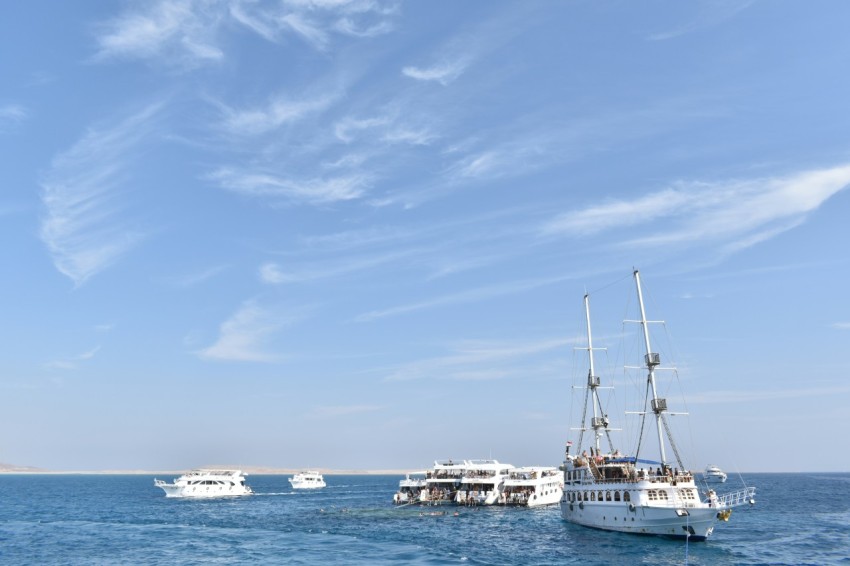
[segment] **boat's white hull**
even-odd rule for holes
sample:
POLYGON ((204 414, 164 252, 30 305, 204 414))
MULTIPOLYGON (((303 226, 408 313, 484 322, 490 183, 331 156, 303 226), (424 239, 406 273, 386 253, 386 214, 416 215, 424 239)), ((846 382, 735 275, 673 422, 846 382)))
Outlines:
POLYGON ((555 504, 559 502, 562 496, 562 489, 559 488, 546 493, 545 492, 532 494, 525 506, 532 507, 545 506, 555 504))
POLYGON ((567 521, 589 527, 627 533, 653 535, 680 538, 689 538, 693 540, 704 540, 710 536, 717 522, 718 509, 705 507, 678 508, 671 506, 654 506, 642 505, 632 506, 628 503, 620 502, 611 503, 605 502, 570 502, 561 500, 561 516, 567 521))
POLYGON ((165 491, 166 498, 213 498, 232 497, 250 495, 252 491, 238 488, 230 489, 220 488, 216 486, 183 486, 171 484, 166 484, 162 485, 156 485, 165 491))
POLYGON ((303 490, 307 490, 320 489, 326 487, 326 483, 317 484, 319 483, 312 482, 308 484, 300 483, 291 483, 292 489, 303 490))

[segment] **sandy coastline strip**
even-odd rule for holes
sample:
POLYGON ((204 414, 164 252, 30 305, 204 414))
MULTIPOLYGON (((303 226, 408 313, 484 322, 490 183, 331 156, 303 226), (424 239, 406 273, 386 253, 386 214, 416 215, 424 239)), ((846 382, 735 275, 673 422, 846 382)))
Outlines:
MULTIPOLYGON (((308 468, 276 468, 233 465, 203 465, 193 469, 235 469, 243 471, 246 475, 291 475, 309 470, 318 472, 324 475, 405 475, 413 469, 364 470, 346 469, 308 468)), ((0 474, 64 475, 146 475, 179 476, 186 472, 190 469, 168 470, 124 470, 120 469, 100 470, 49 470, 30 467, 0 466, 0 474)))

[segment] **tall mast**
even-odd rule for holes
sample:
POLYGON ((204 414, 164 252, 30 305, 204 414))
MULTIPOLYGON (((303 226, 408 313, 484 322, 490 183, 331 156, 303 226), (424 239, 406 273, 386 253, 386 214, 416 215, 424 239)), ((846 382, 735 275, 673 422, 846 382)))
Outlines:
POLYGON ((666 399, 662 398, 658 398, 657 394, 654 370, 660 363, 660 354, 652 352, 648 327, 641 288, 639 271, 634 269, 634 276, 636 284, 641 317, 640 322, 643 330, 645 346, 645 361, 648 374, 647 381, 652 393, 651 406, 656 418, 656 429, 658 436, 659 448, 659 452, 662 465, 666 466, 667 462, 665 452, 665 447, 662 430, 663 420, 662 413, 667 410, 666 399))
POLYGON ((592 338, 591 325, 589 310, 589 295, 585 294, 584 299, 586 318, 587 331, 589 364, 588 381, 588 386, 593 413, 591 424, 594 431, 594 442, 597 454, 599 454, 600 448, 600 441, 604 430, 607 434, 607 429, 609 422, 607 417, 602 412, 597 389, 600 385, 600 379, 595 373, 592 338), (599 411, 596 410, 598 405, 599 411))

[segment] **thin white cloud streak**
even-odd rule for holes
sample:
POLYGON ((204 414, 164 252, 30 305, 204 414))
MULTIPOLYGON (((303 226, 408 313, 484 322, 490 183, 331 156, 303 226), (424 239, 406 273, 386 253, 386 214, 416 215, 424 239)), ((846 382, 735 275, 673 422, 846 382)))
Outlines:
POLYGON ((230 3, 229 14, 234 20, 250 29, 268 41, 277 43, 289 36, 296 36, 318 51, 327 51, 331 45, 335 34, 356 38, 371 38, 391 32, 394 28, 391 19, 396 13, 392 3, 385 3, 373 0, 307 1, 284 0, 274 3, 235 1, 230 3))
POLYGON ((186 275, 166 278, 163 281, 168 284, 186 288, 195 286, 212 278, 226 270, 229 267, 225 265, 221 265, 210 267, 210 268, 186 275))
POLYGON ((215 33, 221 21, 223 3, 213 0, 161 0, 155 3, 144 5, 144 9, 137 12, 127 12, 112 20, 101 24, 96 40, 100 48, 94 59, 128 58, 155 59, 164 63, 193 66, 222 59, 224 54, 215 44, 215 33))
POLYGON ((101 348, 101 346, 97 346, 92 349, 66 360, 59 360, 47 363, 46 367, 53 369, 61 369, 66 370, 71 369, 75 369, 79 366, 79 362, 86 361, 94 358, 97 353, 101 348))
POLYGON ((334 101, 338 99, 338 95, 331 94, 300 100, 292 100, 279 96, 272 100, 264 107, 242 110, 235 110, 227 107, 223 107, 224 117, 222 127, 232 134, 247 136, 262 134, 275 130, 284 125, 296 122, 310 115, 320 113, 328 108, 334 101))
POLYGON ((285 178, 266 171, 255 171, 232 168, 221 168, 207 176, 208 179, 219 184, 224 189, 247 196, 276 199, 296 203, 320 204, 359 199, 366 193, 372 182, 371 177, 365 174, 353 174, 346 176, 300 180, 285 178))
POLYGON ((560 338, 532 342, 514 343, 494 343, 472 342, 465 343, 456 348, 456 353, 451 355, 416 361, 402 366, 386 377, 385 381, 405 381, 425 378, 463 380, 485 380, 502 379, 516 372, 509 366, 519 360, 530 358, 543 353, 567 347, 573 342, 560 338), (485 369, 480 369, 484 366, 498 365, 485 369))
POLYGON ((697 3, 698 9, 697 15, 690 21, 670 30, 650 35, 647 39, 654 41, 666 40, 678 37, 720 24, 732 18, 756 2, 754 0, 703 0, 697 3))
POLYGON ((0 132, 7 126, 11 126, 16 125, 24 121, 28 116, 28 112, 26 108, 17 104, 9 104, 0 106, 0 132))
POLYGON ((455 304, 470 303, 507 295, 525 292, 541 287, 572 279, 571 276, 556 277, 525 280, 499 285, 473 289, 458 293, 439 297, 429 300, 390 308, 382 310, 373 310, 355 317, 355 322, 368 322, 377 319, 401 315, 432 308, 455 304))
POLYGON ((316 419, 333 418, 383 411, 385 407, 377 405, 348 405, 346 406, 319 406, 314 408, 309 416, 316 419))
POLYGON ((453 82, 462 75, 471 62, 468 57, 461 57, 452 61, 444 61, 427 68, 409 66, 405 67, 401 70, 403 75, 416 80, 428 82, 432 81, 440 84, 446 86, 453 82))
POLYGON ((346 258, 322 267, 302 268, 285 270, 278 262, 266 262, 259 268, 259 276, 261 281, 268 284, 274 284, 295 283, 335 277, 372 268, 405 258, 417 253, 417 250, 406 250, 402 251, 353 259, 346 258))
POLYGON ((833 324, 832 323, 832 328, 840 330, 850 330, 850 322, 837 322, 833 324))
POLYGON ((45 211, 41 222, 40 237, 47 247, 56 268, 79 286, 92 276, 112 264, 142 239, 143 234, 128 228, 128 219, 122 215, 124 206, 120 199, 126 191, 132 154, 151 133, 158 107, 151 107, 111 127, 91 130, 71 148, 55 158, 42 183, 41 201, 45 211))
POLYGON ((208 347, 196 352, 200 358, 210 360, 261 362, 269 363, 279 361, 283 356, 266 351, 275 333, 295 321, 295 317, 283 315, 271 309, 265 308, 253 301, 246 301, 233 315, 220 325, 218 338, 215 343, 208 347))
POLYGON ((665 245, 682 245, 705 242, 725 243, 731 251, 771 238, 800 224, 808 214, 821 206, 830 198, 850 185, 850 164, 832 168, 815 170, 779 177, 740 181, 708 183, 685 183, 631 200, 612 201, 561 215, 545 224, 541 230, 544 235, 594 236, 603 232, 653 223, 653 229, 666 220, 672 228, 627 241, 628 245, 642 247, 665 245))
POLYGON ((220 61, 226 57, 219 34, 229 25, 235 23, 245 27, 268 41, 277 43, 289 36, 299 37, 318 51, 326 51, 330 46, 334 35, 356 38, 370 38, 393 31, 391 20, 396 11, 375 0, 355 0, 335 2, 300 2, 288 0, 273 2, 234 0, 160 0, 154 3, 141 3, 141 8, 129 10, 117 17, 99 24, 95 36, 99 48, 94 58, 99 61, 120 58, 152 60, 165 65, 192 68, 220 61))

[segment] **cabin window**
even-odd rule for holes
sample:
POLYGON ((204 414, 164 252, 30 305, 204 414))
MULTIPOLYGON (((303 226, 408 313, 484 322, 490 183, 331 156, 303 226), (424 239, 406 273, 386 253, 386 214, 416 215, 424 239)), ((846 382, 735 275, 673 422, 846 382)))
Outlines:
POLYGON ((595 501, 596 499, 596 494, 592 492, 590 498, 591 501, 595 501))
POLYGON ((589 499, 588 492, 584 492, 584 501, 588 501, 589 499))
POLYGON ((614 494, 614 501, 620 501, 621 499, 620 493, 619 491, 615 491, 614 494))
POLYGON ((658 498, 661 500, 666 500, 668 499, 668 495, 666 491, 667 490, 658 490, 658 498))
POLYGON ((599 491, 598 493, 598 497, 599 501, 603 501, 604 500, 604 496, 602 491, 599 491))
POLYGON ((651 501, 657 500, 658 496, 657 497, 657 492, 654 490, 648 490, 647 493, 648 499, 651 501))
POLYGON ((628 491, 623 493, 623 499, 625 502, 629 502, 631 498, 630 497, 630 491, 629 493, 628 491))
POLYGON ((610 491, 606 492, 606 501, 612 501, 612 495, 610 491))

